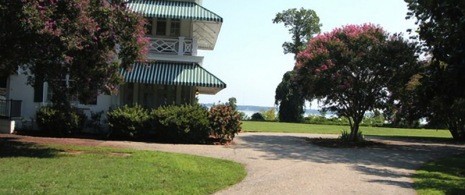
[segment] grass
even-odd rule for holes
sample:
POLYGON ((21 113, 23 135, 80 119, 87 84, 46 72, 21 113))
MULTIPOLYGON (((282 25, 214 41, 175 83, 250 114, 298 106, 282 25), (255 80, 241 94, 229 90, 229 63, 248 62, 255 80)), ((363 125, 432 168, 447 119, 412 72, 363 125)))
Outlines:
MULTIPOLYGON (((302 124, 296 123, 289 123, 267 122, 243 121, 242 129, 243 128, 245 132, 268 132, 291 133, 301 133, 324 134, 341 134, 341 130, 349 130, 349 126, 325 125, 302 124)), ((361 131, 362 131, 364 135, 380 136, 399 137, 407 137, 438 138, 453 138, 448 130, 435 130, 415 129, 393 128, 369 127, 361 127, 361 131)))
POLYGON ((240 164, 228 161, 210 158, 150 151, 142 151, 94 147, 85 147, 54 145, 39 145, 17 142, 13 140, 0 139, 0 194, 210 194, 239 182, 246 176, 245 168, 240 164))
POLYGON ((418 194, 465 194, 465 154, 461 155, 442 159, 436 161, 425 164, 421 169, 417 170, 413 177, 414 179, 414 186, 418 194))

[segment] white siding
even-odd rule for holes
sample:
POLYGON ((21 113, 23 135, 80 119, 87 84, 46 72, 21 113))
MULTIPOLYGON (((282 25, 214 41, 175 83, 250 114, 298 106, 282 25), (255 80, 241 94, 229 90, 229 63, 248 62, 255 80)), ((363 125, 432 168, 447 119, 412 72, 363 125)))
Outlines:
MULTIPOLYGON (((41 103, 34 103, 34 91, 33 87, 27 84, 27 76, 23 75, 10 75, 9 95, 9 99, 18 100, 22 100, 22 105, 21 112, 23 119, 28 120, 35 117, 36 112, 39 107, 45 104, 41 103)), ((108 111, 112 104, 112 96, 100 94, 97 98, 97 105, 82 105, 80 104, 76 106, 85 110, 86 114, 90 114, 91 110, 93 112, 108 111)))
POLYGON ((35 119, 35 115, 37 108, 41 105, 38 103, 34 103, 34 91, 33 87, 27 84, 27 77, 24 75, 12 75, 10 76, 9 85, 9 99, 18 100, 22 100, 21 111, 22 117, 28 121, 31 117, 35 119))

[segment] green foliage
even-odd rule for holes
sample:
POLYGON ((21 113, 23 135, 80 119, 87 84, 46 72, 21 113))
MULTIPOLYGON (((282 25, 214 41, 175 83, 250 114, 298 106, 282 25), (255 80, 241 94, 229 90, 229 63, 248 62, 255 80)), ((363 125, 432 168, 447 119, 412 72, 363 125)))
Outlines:
POLYGON ((341 140, 344 142, 360 142, 364 141, 364 137, 361 131, 359 131, 355 137, 355 138, 354 140, 351 136, 351 133, 345 130, 344 129, 341 133, 341 134, 339 138, 341 140))
POLYGON ((279 105, 279 114, 278 114, 280 122, 302 122, 303 118, 304 110, 304 105, 305 101, 303 96, 299 93, 298 86, 292 81, 295 74, 295 71, 287 71, 283 76, 282 82, 278 85, 276 89, 275 102, 276 105, 279 105))
POLYGON ((322 116, 315 115, 311 115, 309 116, 304 118, 304 122, 310 124, 315 124, 334 125, 349 125, 349 120, 348 122, 347 118, 343 117, 336 118, 336 117, 331 118, 327 118, 322 116))
POLYGON ((207 109, 199 105, 190 105, 176 106, 172 105, 159 108, 151 112, 151 116, 153 117, 153 127, 156 132, 158 137, 166 141, 172 142, 193 143, 204 143, 208 139, 210 131, 210 124, 208 116, 209 114, 207 109))
POLYGON ((242 121, 249 120, 250 120, 250 117, 247 116, 246 113, 242 112, 239 112, 240 117, 242 121))
POLYGON ((264 120, 269 121, 276 121, 276 110, 275 108, 271 108, 265 111, 262 111, 261 113, 264 119, 264 120))
POLYGON ((112 136, 134 137, 141 133, 143 130, 147 130, 149 128, 150 116, 147 110, 138 105, 131 107, 126 105, 113 110, 108 112, 107 115, 108 121, 112 136))
POLYGON ((431 122, 436 124, 441 123, 445 123, 449 129, 452 135, 456 140, 460 141, 465 142, 465 98, 453 98, 445 96, 437 96, 431 100, 430 106, 433 111, 430 118, 431 122))
POLYGON ((360 125, 367 111, 385 109, 387 101, 391 98, 389 89, 391 86, 404 85, 409 81, 404 79, 399 80, 396 78, 409 78, 411 71, 403 72, 406 67, 414 69, 418 67, 415 44, 407 42, 399 35, 390 36, 381 27, 370 24, 350 25, 335 29, 331 32, 318 35, 310 40, 307 49, 299 54, 296 65, 297 75, 297 80, 307 100, 319 99, 326 109, 340 116, 348 118, 351 125, 351 138, 355 140, 360 125))
POLYGON ((0 51, 0 69, 2 73, 7 72, 12 73, 20 66, 28 70, 29 84, 36 84, 35 77, 39 78, 40 82, 48 82, 49 87, 56 95, 51 98, 54 105, 69 109, 71 98, 77 94, 80 100, 87 102, 94 100, 99 90, 110 93, 116 91, 118 85, 122 83, 120 68, 128 68, 136 60, 145 57, 147 41, 144 28, 145 21, 140 15, 129 10, 123 0, 102 1, 98 0, 84 0, 48 1, 25 0, 23 1, 0 1, 0 51), (74 82, 63 83, 66 76, 74 82))
MULTIPOLYGON (((384 116, 378 111, 376 111, 372 114, 374 115, 366 116, 365 116, 361 123, 361 125, 366 126, 383 126, 384 124, 384 116)), ((417 125, 416 127, 418 127, 417 125)))
POLYGON ((59 109, 55 107, 48 106, 44 106, 39 109, 36 114, 37 123, 40 129, 49 134, 54 135, 62 136, 71 134, 79 132, 83 127, 85 123, 86 117, 82 112, 77 109, 71 109, 70 111, 66 111, 59 109))
POLYGON ((433 55, 432 59, 436 64, 443 63, 446 65, 443 80, 446 87, 442 92, 455 97, 465 97, 465 89, 462 84, 465 83, 465 67, 463 63, 465 59, 465 52, 464 48, 465 42, 465 37, 462 35, 465 34, 465 5, 462 1, 451 0, 404 0, 407 2, 409 11, 406 18, 415 18, 419 26, 417 30, 421 40, 423 40, 426 51, 433 55))
POLYGON ((320 26, 321 28, 320 20, 315 11, 310 9, 307 10, 303 8, 299 10, 295 9, 291 9, 285 10, 280 13, 276 14, 275 18, 273 19, 273 23, 283 23, 286 28, 289 28, 289 33, 292 34, 292 42, 286 42, 283 44, 284 54, 292 53, 296 55, 305 48, 308 40, 314 35, 320 33, 320 26))
MULTIPOLYGON (((321 116, 315 115, 311 115, 309 116, 304 118, 304 122, 309 124, 313 124, 334 125, 350 125, 349 120, 345 117, 336 117, 328 118, 321 116)), ((380 127, 384 126, 384 117, 380 116, 365 116, 361 123, 360 122, 360 126, 375 126, 380 127)))
POLYGON ((465 68, 464 64, 465 58, 465 37, 462 35, 465 34, 465 5, 462 1, 448 0, 404 0, 407 2, 409 11, 406 18, 415 18, 419 26, 417 30, 420 40, 423 40, 425 53, 432 56, 430 65, 423 73, 417 94, 420 100, 419 107, 411 110, 421 110, 432 122, 437 123, 441 121, 446 124, 456 140, 465 141, 465 124, 464 116, 465 108, 462 103, 465 98, 465 88, 462 83, 465 83, 465 68))
POLYGON ((216 105, 212 106, 209 112, 209 116, 210 126, 212 130, 212 136, 219 139, 223 142, 231 141, 234 139, 235 135, 241 132, 241 117, 239 113, 230 106, 226 105, 216 105))
POLYGON ((229 105, 233 110, 237 110, 237 101, 235 97, 232 97, 228 99, 228 101, 227 105, 229 105))
POLYGON ((99 111, 101 112, 91 112, 91 116, 89 120, 87 122, 86 127, 87 127, 98 132, 99 131, 103 129, 102 124, 102 117, 104 113, 104 111, 99 111))
POLYGON ((252 115, 250 120, 253 121, 265 121, 265 119, 263 115, 261 115, 263 114, 258 112, 256 113, 255 113, 252 115))

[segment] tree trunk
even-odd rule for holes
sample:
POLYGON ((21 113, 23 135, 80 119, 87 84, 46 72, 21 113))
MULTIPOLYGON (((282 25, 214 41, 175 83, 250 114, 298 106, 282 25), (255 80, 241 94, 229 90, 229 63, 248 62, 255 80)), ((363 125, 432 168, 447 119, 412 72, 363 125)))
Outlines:
POLYGON ((452 136, 454 140, 462 142, 465 142, 465 124, 462 123, 464 122, 458 121, 453 121, 455 122, 451 122, 449 126, 449 131, 450 131, 452 136))
POLYGON ((358 119, 354 118, 353 125, 351 125, 350 141, 353 142, 361 141, 362 140, 358 140, 358 136, 357 136, 359 131, 359 127, 361 120, 357 118, 358 119))

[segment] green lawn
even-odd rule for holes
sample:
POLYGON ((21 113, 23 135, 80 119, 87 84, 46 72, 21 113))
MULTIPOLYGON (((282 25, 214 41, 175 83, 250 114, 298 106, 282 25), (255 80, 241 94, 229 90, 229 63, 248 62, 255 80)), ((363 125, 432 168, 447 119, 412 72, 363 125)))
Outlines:
POLYGON ((417 170, 413 177, 415 182, 414 185, 416 190, 418 194, 465 194, 465 154, 463 154, 458 156, 446 158, 436 161, 425 164, 421 169, 417 170))
MULTIPOLYGON (((325 125, 302 124, 294 123, 263 122, 243 121, 242 129, 246 132, 274 132, 297 133, 302 133, 325 134, 340 134, 342 130, 349 130, 349 126, 325 125)), ((361 131, 362 131, 364 135, 389 136, 398 137, 417 137, 440 138, 451 138, 451 133, 447 130, 438 130, 412 129, 392 128, 370 127, 361 127, 361 131)))
POLYGON ((32 144, 27 144, 0 138, 0 194, 210 194, 239 182, 246 176, 245 168, 240 164, 224 160, 186 155, 158 152, 115 149, 97 147, 55 146, 49 145, 43 146, 32 144))

